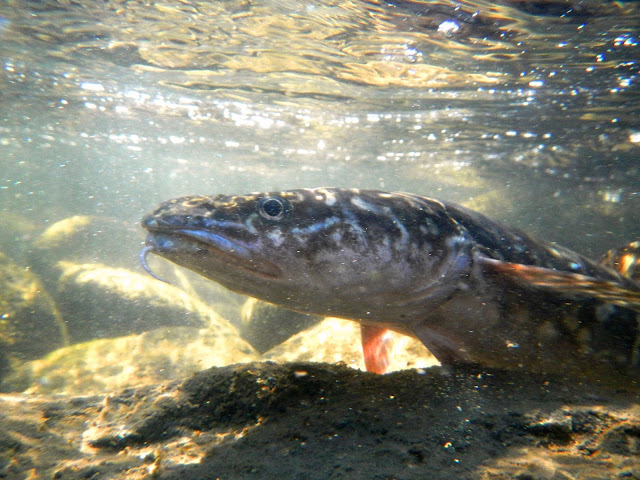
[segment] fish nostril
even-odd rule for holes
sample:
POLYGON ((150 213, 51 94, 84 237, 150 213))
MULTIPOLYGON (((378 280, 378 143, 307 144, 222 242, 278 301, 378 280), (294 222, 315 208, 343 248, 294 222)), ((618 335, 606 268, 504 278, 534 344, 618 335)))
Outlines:
POLYGON ((145 216, 141 221, 141 225, 145 228, 153 227, 157 226, 157 223, 155 218, 151 216, 145 216))

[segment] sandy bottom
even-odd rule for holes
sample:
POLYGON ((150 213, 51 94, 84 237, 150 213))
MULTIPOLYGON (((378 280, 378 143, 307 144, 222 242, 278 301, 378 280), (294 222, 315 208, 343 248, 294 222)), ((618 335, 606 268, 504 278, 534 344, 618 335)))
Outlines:
POLYGON ((255 363, 204 370, 183 381, 128 389, 111 394, 87 397, 0 395, 0 478, 113 479, 236 479, 240 478, 333 479, 589 479, 640 478, 640 410, 638 390, 590 384, 573 379, 551 378, 518 372, 434 368, 405 371, 379 376, 338 365, 303 363, 255 363))

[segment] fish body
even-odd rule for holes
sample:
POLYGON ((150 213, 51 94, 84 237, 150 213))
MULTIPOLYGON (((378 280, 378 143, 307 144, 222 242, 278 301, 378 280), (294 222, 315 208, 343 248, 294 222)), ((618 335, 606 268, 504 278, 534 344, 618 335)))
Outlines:
POLYGON ((391 350, 389 329, 419 338, 442 364, 473 363, 502 368, 521 368, 537 372, 583 371, 596 365, 633 370, 640 363, 637 312, 640 308, 640 285, 625 275, 567 249, 533 237, 460 206, 412 194, 353 189, 321 188, 230 196, 188 196, 165 202, 141 222, 149 233, 140 259, 147 270, 145 257, 150 251, 215 281, 232 290, 300 312, 339 317, 361 322, 366 368, 380 373, 385 372, 391 350))

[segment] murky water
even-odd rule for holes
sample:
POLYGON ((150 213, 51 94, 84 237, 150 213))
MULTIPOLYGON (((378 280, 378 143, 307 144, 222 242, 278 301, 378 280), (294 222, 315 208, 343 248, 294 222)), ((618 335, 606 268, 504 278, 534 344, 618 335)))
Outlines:
MULTIPOLYGON (((134 252, 143 236, 136 223, 159 201, 182 194, 250 191, 328 185, 408 191, 459 202, 593 256, 640 236, 638 213, 640 205, 640 127, 638 3, 426 2, 99 2, 5 2, 0 9, 2 121, 0 128, 2 159, 0 198, 4 216, 3 249, 28 266, 32 237, 52 223, 74 215, 94 215, 122 222, 132 234, 119 253, 121 264, 137 269, 134 252)), ((92 261, 104 262, 102 249, 95 248, 92 261)))
POLYGON ((566 3, 412 2, 72 2, 7 2, 1 7, 2 121, 0 133, 3 156, 1 195, 3 208, 40 223, 79 213, 112 215, 133 222, 159 200, 185 193, 231 192, 320 185, 355 186, 411 191, 462 202, 498 190, 501 203, 483 202, 483 209, 536 232, 551 232, 551 238, 595 254, 639 234, 637 225, 640 134, 638 83, 638 3, 566 3), (544 216, 559 202, 569 214, 544 220, 544 216))
POLYGON ((218 320, 216 312, 240 326, 240 299, 192 282, 180 272, 171 274, 181 297, 163 283, 150 301, 141 282, 133 286, 126 272, 142 273, 136 256, 144 236, 138 220, 164 199, 190 194, 234 193, 317 186, 359 187, 411 192, 461 203, 595 258, 611 248, 640 238, 640 2, 568 1, 496 1, 324 0, 142 1, 10 0, 0 3, 0 262, 4 293, 0 298, 0 377, 24 360, 32 360, 64 344, 103 337, 77 358, 60 352, 58 378, 41 365, 34 368, 35 388, 64 387, 68 372, 76 372, 76 389, 121 386, 117 363, 138 362, 138 348, 160 357, 145 358, 133 377, 169 372, 179 363, 188 371, 202 369, 213 342, 236 345, 234 352, 218 348, 224 364, 260 358, 230 325, 218 320), (205 338, 195 330, 204 319, 226 333, 205 338), (114 348, 108 338, 142 331, 144 336, 114 348), (176 327, 167 336, 185 341, 175 352, 166 346, 165 331, 153 326, 176 327), (28 322, 13 331, 14 321, 26 312, 28 322), (100 374, 83 368, 95 366, 103 358, 100 374), (171 350, 175 364, 160 356, 171 350), (49 330, 37 326, 46 319, 49 330))

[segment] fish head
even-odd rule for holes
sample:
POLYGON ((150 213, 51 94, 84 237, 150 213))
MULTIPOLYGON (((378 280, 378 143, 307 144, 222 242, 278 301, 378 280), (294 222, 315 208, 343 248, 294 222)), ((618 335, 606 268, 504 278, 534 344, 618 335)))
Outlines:
POLYGON ((415 311, 423 310, 425 301, 442 296, 470 270, 471 262, 470 244, 457 224, 447 214, 442 204, 419 196, 352 189, 317 188, 231 196, 189 196, 165 202, 142 220, 142 226, 149 232, 143 257, 150 251, 215 281, 232 290, 298 311, 357 319, 369 316, 388 317, 415 304, 415 311))

